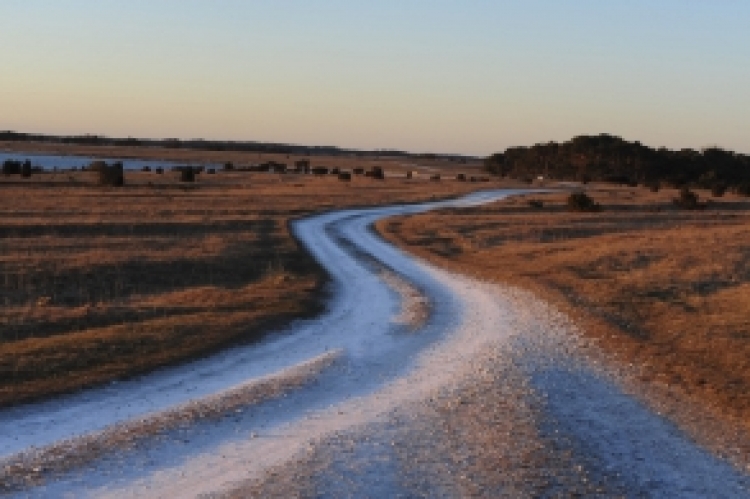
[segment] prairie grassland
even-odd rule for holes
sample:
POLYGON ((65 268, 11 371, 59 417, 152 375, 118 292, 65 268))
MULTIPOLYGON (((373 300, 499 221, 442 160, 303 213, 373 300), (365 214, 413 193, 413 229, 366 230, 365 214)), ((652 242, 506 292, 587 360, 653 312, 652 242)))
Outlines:
POLYGON ((0 407, 124 378, 203 355, 229 345, 257 340, 263 333, 290 320, 319 313, 323 306, 325 278, 320 268, 292 238, 288 224, 291 219, 334 208, 424 200, 461 194, 495 184, 473 184, 465 182, 393 179, 382 181, 361 177, 343 183, 336 178, 237 172, 199 175, 195 185, 176 182, 176 173, 126 173, 126 186, 117 189, 93 185, 94 172, 41 173, 23 181, 16 176, 0 178, 0 407))
MULTIPOLYGON (((643 367, 641 377, 652 386, 669 387, 750 427, 750 199, 731 196, 711 199, 707 209, 700 211, 678 211, 671 201, 678 195, 674 188, 654 193, 645 188, 591 187, 590 194, 604 209, 594 213, 567 212, 565 205, 566 194, 531 195, 476 208, 443 211, 381 221, 378 226, 381 233, 397 244, 436 264, 481 278, 521 286, 561 306, 577 319, 591 338, 624 361, 643 367), (541 208, 529 205, 531 199, 544 201, 541 208)), ((702 199, 710 199, 710 193, 698 191, 702 199)))

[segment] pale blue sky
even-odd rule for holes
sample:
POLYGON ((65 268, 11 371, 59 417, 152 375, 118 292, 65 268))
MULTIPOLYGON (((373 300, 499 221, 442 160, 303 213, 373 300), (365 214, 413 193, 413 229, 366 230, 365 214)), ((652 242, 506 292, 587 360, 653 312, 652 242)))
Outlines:
POLYGON ((272 141, 348 147, 487 154, 514 145, 569 139, 576 134, 608 132, 656 146, 700 148, 712 144, 750 153, 750 0, 530 0, 504 1, 386 0, 270 1, 224 0, 0 0, 0 72, 0 129, 66 134, 95 133, 117 136, 202 138, 272 141))

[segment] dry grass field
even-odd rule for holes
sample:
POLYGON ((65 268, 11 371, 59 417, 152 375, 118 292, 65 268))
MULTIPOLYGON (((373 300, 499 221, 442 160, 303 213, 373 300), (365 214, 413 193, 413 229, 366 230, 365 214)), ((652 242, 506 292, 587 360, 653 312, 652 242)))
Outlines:
POLYGON ((678 210, 671 201, 678 195, 673 188, 654 193, 644 188, 590 187, 590 194, 604 209, 591 213, 568 212, 565 193, 530 195, 472 209, 449 210, 380 221, 378 228, 388 239, 437 264, 484 279, 522 286, 566 309, 599 344, 625 361, 643 367, 642 377, 652 386, 673 387, 688 396, 750 426, 750 199, 737 197, 710 198, 710 193, 698 191, 702 199, 711 199, 707 208, 701 211, 678 210), (531 199, 543 201, 542 207, 530 205, 531 199))
MULTIPOLYGON (((38 173, 25 180, 16 175, 0 177, 0 407, 120 379, 200 356, 232 344, 255 340, 274 326, 321 311, 325 278, 317 265, 294 241, 287 226, 291 219, 334 208, 414 201, 453 196, 493 184, 394 178, 381 181, 359 176, 345 183, 333 176, 323 177, 237 172, 198 175, 196 183, 178 183, 176 173, 126 172, 124 188, 108 188, 95 185, 93 172, 38 173)), ((322 165, 344 160, 340 158, 318 158, 322 165)))

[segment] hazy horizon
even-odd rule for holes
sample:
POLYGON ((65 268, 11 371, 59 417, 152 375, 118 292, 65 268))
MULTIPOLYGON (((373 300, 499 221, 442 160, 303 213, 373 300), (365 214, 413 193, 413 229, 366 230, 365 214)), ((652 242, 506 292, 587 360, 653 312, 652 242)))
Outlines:
POLYGON ((707 3, 696 0, 632 1, 625 4, 584 0, 563 3, 546 0, 457 3, 445 1, 384 2, 248 3, 238 1, 126 2, 11 0, 0 5, 7 40, 13 41, 0 55, 5 76, 0 94, 0 130, 69 135, 90 133, 116 137, 165 138, 253 141, 335 146, 344 148, 487 155, 510 146, 567 140, 577 135, 607 133, 655 147, 698 149, 714 145, 750 154, 747 111, 750 107, 750 34, 750 3, 737 0, 707 3))

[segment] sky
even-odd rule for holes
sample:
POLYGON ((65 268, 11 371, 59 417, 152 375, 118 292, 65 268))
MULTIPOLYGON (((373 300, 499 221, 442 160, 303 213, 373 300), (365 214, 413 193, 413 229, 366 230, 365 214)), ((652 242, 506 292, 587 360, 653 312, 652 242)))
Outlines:
POLYGON ((304 0, 1 0, 0 5, 0 130, 70 135, 87 133, 121 137, 247 140, 376 149, 485 155, 513 146, 567 140, 579 134, 609 133, 649 145, 673 148, 719 146, 750 154, 750 0, 304 0))

